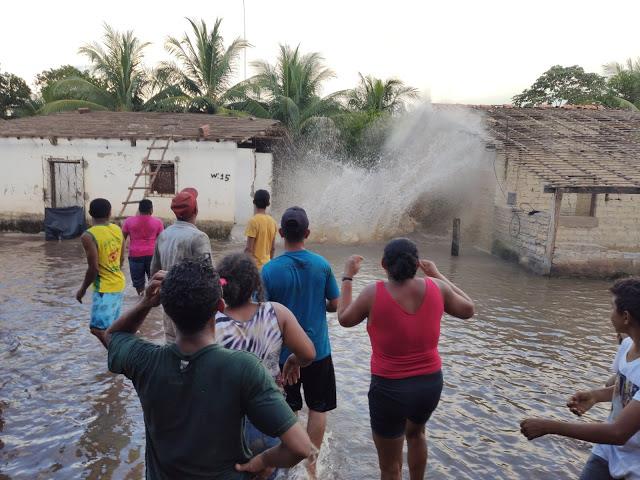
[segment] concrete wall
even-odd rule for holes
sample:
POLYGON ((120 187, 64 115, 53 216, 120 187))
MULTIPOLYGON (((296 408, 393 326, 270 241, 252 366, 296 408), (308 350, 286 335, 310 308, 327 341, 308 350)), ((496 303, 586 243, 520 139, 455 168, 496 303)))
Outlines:
POLYGON ((564 194, 561 209, 552 263, 548 265, 547 254, 551 237, 551 218, 555 196, 543 192, 545 182, 527 169, 507 160, 504 156, 498 155, 496 159, 496 172, 499 182, 494 201, 493 236, 492 252, 506 258, 513 260, 538 273, 548 273, 562 275, 579 275, 605 277, 626 273, 640 273, 640 195, 596 195, 594 216, 580 215, 566 215, 570 213, 586 213, 589 209, 580 204, 581 199, 575 194, 564 194), (507 205, 508 192, 516 192, 515 205, 507 205))
POLYGON ((561 217, 557 235, 553 266, 554 273, 562 274, 577 274, 607 276, 623 273, 640 273, 640 195, 611 195, 599 194, 596 198, 594 217, 565 216, 561 217))
POLYGON ((237 170, 235 197, 236 208, 235 209, 235 222, 241 224, 245 224, 253 214, 253 196, 256 190, 265 189, 271 192, 272 180, 273 158, 271 153, 260 153, 250 149, 238 149, 236 162, 237 170))
POLYGON ((504 258, 515 261, 535 272, 541 274, 548 273, 547 248, 550 226, 553 195, 543 193, 544 186, 538 177, 502 155, 497 155, 495 167, 498 185, 494 200, 493 237, 492 252, 504 258), (508 204, 509 192, 517 194, 512 206, 508 204))
MULTIPOLYGON (((0 225, 7 229, 25 230, 25 221, 30 225, 27 230, 40 231, 45 206, 50 206, 50 185, 48 173, 48 158, 53 157, 83 160, 83 173, 84 195, 86 208, 91 198, 102 197, 109 199, 113 206, 113 215, 117 215, 146 153, 151 141, 138 140, 134 147, 129 140, 58 139, 57 145, 52 145, 48 139, 26 139, 4 138, 0 140, 0 160, 2 167, 0 178, 0 190, 2 197, 0 208, 0 225)), ((241 222, 247 219, 246 209, 252 209, 250 195, 239 195, 252 190, 254 173, 253 150, 239 149, 234 142, 205 142, 183 141, 170 144, 163 160, 175 163, 176 189, 195 187, 199 192, 199 223, 211 236, 225 236, 235 222, 241 222)), ((157 216, 169 220, 175 219, 169 207, 173 194, 150 196, 157 216)), ((271 165, 271 154, 260 154, 259 177, 270 179, 271 165)), ((124 215, 135 215, 136 205, 129 205, 124 215)), ((132 200, 142 199, 141 190, 133 193, 132 200)), ((157 150, 151 159, 160 158, 157 150)), ((137 186, 145 186, 142 179, 137 186)), ((261 187, 271 188, 267 183, 261 187)))

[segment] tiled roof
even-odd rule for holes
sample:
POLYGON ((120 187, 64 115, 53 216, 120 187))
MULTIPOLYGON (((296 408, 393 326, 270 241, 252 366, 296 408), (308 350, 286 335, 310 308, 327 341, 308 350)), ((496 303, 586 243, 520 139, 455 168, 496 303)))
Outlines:
POLYGON ((603 109, 593 107, 579 108, 517 108, 506 106, 473 106, 484 113, 486 120, 485 124, 492 143, 511 160, 534 172, 554 188, 603 187, 627 189, 640 188, 640 112, 603 109))
POLYGON ((279 121, 249 117, 238 117, 184 113, 111 112, 95 111, 80 113, 74 111, 48 115, 36 116, 0 122, 0 137, 33 137, 87 138, 142 139, 151 138, 198 139, 213 141, 226 140, 240 142, 262 138, 271 138, 281 136, 281 130, 278 126, 279 121), (206 124, 210 130, 202 136, 199 135, 199 128, 206 124))

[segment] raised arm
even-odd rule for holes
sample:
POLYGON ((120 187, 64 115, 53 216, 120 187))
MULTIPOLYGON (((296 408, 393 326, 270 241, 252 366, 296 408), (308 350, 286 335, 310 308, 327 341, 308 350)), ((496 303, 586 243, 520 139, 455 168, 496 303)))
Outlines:
POLYGON ((640 430, 640 401, 631 400, 618 416, 613 423, 574 423, 532 418, 526 419, 521 422, 521 432, 530 440, 549 434, 555 434, 589 442, 614 445, 623 445, 636 433, 640 430))
POLYGON ((371 309, 375 295, 375 284, 368 285, 360 294, 354 302, 352 302, 352 279, 358 274, 364 257, 357 255, 353 255, 345 262, 344 275, 341 285, 341 294, 339 299, 337 312, 339 324, 345 327, 352 327, 357 325, 367 318, 371 309))
POLYGON ((475 313, 475 306, 473 300, 461 289, 443 275, 437 268, 434 262, 427 260, 420 260, 419 265, 424 274, 434 279, 440 288, 443 295, 444 301, 445 312, 458 318, 465 319, 471 318, 475 313))
POLYGON ((85 252, 87 261, 87 268, 83 282, 76 294, 76 298, 78 302, 82 303, 82 299, 86 293, 87 289, 95 280, 98 274, 98 255, 97 246, 91 234, 85 232, 81 237, 81 242, 85 252))
POLYGON ((105 348, 109 346, 112 334, 117 332, 132 333, 137 332, 152 308, 160 305, 160 288, 166 273, 165 271, 157 271, 146 286, 144 295, 137 304, 119 317, 107 330, 105 334, 105 348))

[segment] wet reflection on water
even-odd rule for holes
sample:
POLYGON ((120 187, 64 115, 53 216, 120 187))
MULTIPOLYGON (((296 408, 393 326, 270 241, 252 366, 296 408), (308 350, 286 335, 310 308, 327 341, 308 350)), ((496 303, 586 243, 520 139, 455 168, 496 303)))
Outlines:
MULTIPOLYGON (((608 282, 541 278, 468 247, 457 260, 449 257, 447 243, 422 235, 414 235, 423 255, 434 259, 443 273, 462 286, 476 301, 478 316, 468 321, 444 318, 441 345, 445 382, 442 400, 429 425, 429 470, 434 478, 477 479, 565 479, 575 478, 587 456, 589 444, 551 436, 529 443, 519 434, 518 421, 527 415, 543 415, 558 419, 573 418, 563 404, 573 391, 603 384, 617 346, 609 320, 608 282)), ((137 479, 144 477, 144 425, 138 399, 129 381, 106 372, 106 353, 87 329, 90 304, 78 305, 73 297, 85 270, 82 249, 78 241, 45 242, 37 236, 1 235, 0 244, 0 479, 98 478, 137 479)), ((377 477, 377 458, 370 436, 367 400, 370 346, 364 325, 349 330, 341 328, 331 315, 330 329, 338 386, 338 409, 329 415, 327 446, 321 456, 321 476, 333 479, 359 479, 377 477)), ((329 258, 339 278, 345 257, 358 252, 366 257, 362 272, 355 282, 356 291, 383 274, 379 265, 382 243, 360 246, 314 245, 309 247, 329 258)), ((161 342, 161 314, 155 310, 143 327, 144 336, 161 342)), ((216 259, 227 252, 241 249, 241 240, 213 243, 216 259)), ((592 420, 606 418, 606 407, 597 407, 585 417, 592 420)), ((134 289, 128 284, 126 305, 136 302, 134 289)))

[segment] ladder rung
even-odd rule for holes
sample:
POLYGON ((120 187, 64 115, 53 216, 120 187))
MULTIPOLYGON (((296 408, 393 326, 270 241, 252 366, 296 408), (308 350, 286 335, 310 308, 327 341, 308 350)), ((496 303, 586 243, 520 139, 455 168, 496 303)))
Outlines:
POLYGON ((136 204, 140 202, 140 200, 135 200, 137 201, 130 201, 122 202, 123 205, 130 204, 136 204))
POLYGON ((146 176, 151 174, 148 172, 143 172, 141 173, 137 173, 134 175, 139 176, 146 176))
POLYGON ((148 188, 146 187, 128 187, 129 190, 141 190, 139 189, 145 190, 148 188))

